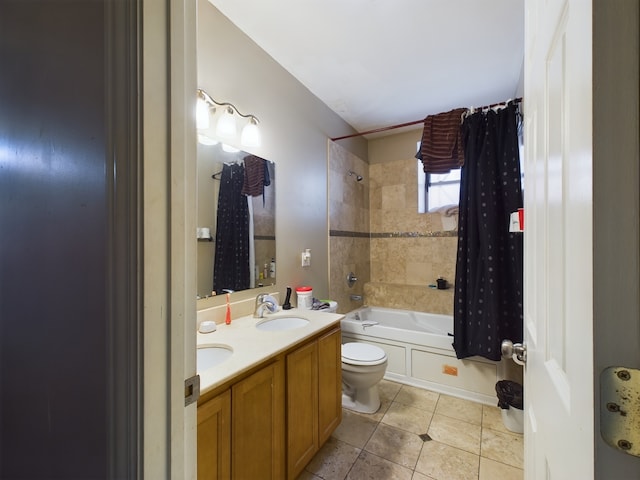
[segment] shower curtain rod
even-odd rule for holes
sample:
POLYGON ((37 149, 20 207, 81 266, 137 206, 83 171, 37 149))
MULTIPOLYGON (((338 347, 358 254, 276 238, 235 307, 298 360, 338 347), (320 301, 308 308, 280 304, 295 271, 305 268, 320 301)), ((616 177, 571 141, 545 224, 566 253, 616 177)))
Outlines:
MULTIPOLYGON (((348 135, 337 137, 331 138, 330 140, 334 141, 361 136, 369 134, 377 133, 390 130, 409 126, 424 123, 424 119, 418 120, 395 125, 384 127, 348 135)), ((475 110, 480 110, 492 108, 501 105, 506 104, 510 101, 515 103, 519 103, 522 101, 522 97, 521 97, 505 102, 501 102, 489 105, 478 107, 474 107, 475 110)))

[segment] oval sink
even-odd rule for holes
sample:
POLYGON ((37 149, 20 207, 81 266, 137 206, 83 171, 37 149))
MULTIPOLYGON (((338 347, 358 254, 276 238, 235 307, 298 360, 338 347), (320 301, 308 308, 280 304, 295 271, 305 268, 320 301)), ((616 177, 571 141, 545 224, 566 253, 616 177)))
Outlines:
POLYGON ((267 318, 257 323, 256 326, 259 330, 268 331, 284 331, 303 327, 309 324, 309 320, 301 317, 277 317, 275 318, 267 318))
POLYGON ((197 348, 197 371, 200 372, 217 365, 223 362, 232 356, 233 352, 231 347, 224 345, 205 345, 197 348))

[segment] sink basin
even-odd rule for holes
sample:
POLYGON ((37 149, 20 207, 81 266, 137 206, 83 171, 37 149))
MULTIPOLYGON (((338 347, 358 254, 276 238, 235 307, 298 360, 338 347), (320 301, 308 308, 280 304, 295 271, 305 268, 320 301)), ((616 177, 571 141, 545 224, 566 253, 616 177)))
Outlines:
POLYGON ((301 317, 278 317, 274 318, 265 318, 256 324, 257 329, 265 331, 285 331, 303 327, 309 324, 309 320, 301 317))
POLYGON ((231 347, 224 345, 205 345, 197 348, 197 371, 200 372, 217 365, 223 362, 232 356, 233 352, 231 347))

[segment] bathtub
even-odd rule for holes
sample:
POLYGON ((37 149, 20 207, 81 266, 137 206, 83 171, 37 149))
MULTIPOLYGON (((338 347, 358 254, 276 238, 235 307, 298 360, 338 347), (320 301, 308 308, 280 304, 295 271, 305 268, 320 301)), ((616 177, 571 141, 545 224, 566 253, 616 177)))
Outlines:
POLYGON ((491 405, 497 405, 495 385, 498 380, 500 362, 495 362, 477 356, 458 361, 452 346, 453 338, 453 316, 378 307, 363 307, 347 313, 341 322, 342 342, 358 342, 372 344, 380 347, 387 353, 388 363, 385 379, 491 405))

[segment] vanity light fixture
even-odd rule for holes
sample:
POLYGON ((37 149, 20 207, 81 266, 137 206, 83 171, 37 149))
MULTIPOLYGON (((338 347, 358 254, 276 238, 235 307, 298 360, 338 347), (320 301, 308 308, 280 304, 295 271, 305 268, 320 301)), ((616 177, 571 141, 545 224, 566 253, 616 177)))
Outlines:
POLYGON ((241 134, 241 141, 242 145, 249 147, 255 147, 260 146, 261 142, 260 131, 259 131, 255 117, 251 117, 248 123, 244 127, 241 134))
POLYGON ((197 100, 196 109, 196 126, 198 130, 208 129, 210 125, 209 108, 208 104, 203 97, 199 95, 197 100))
MULTIPOLYGON (((196 125, 199 130, 204 130, 209 128, 211 115, 215 115, 219 107, 225 107, 220 109, 222 112, 219 117, 216 124, 215 131, 217 136, 222 139, 232 140, 237 135, 236 118, 236 114, 240 117, 248 119, 248 123, 243 127, 240 139, 240 145, 248 147, 255 147, 260 146, 261 142, 260 132, 257 125, 259 121, 255 115, 241 113, 233 104, 226 102, 219 102, 215 100, 202 89, 197 90, 198 99, 196 111, 196 125)), ((213 144, 206 141, 211 138, 204 132, 200 131, 198 137, 200 143, 207 144, 213 144)))
POLYGON ((232 107, 227 106, 221 116, 218 120, 216 127, 216 134, 220 136, 225 138, 229 137, 233 137, 237 134, 236 121, 234 115, 234 111, 232 107))

